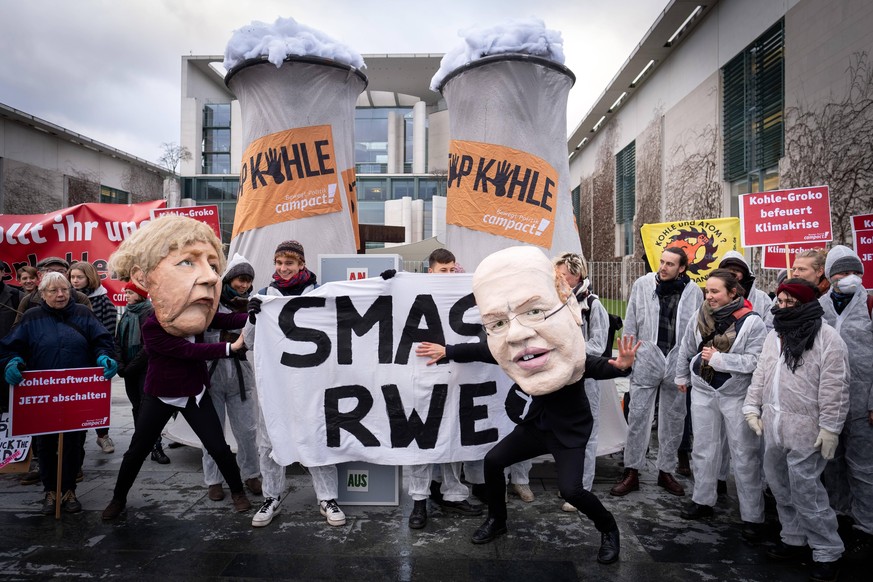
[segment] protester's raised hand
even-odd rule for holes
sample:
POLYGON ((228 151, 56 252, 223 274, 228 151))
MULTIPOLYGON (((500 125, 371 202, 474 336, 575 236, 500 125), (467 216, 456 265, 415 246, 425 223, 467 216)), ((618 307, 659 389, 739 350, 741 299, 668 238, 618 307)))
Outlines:
POLYGON ((445 347, 439 344, 427 342, 421 342, 416 349, 416 355, 420 357, 425 357, 430 358, 426 365, 433 365, 445 357, 445 347))
POLYGON ((619 369, 624 370, 630 368, 633 364, 637 350, 641 345, 641 341, 636 341, 634 336, 630 335, 626 335, 619 338, 617 342, 618 350, 618 357, 609 360, 609 364, 619 369))
POLYGON ((259 312, 260 314, 261 308, 262 300, 256 297, 254 297, 249 300, 247 309, 249 316, 249 322, 254 325, 256 322, 256 317, 259 312))

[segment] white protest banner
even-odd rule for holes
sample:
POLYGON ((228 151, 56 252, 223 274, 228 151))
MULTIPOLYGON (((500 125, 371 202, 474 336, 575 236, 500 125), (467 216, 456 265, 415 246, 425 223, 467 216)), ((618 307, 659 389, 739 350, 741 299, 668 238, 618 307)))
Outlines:
POLYGON ((302 297, 265 297, 257 320, 254 351, 258 389, 275 460, 284 465, 297 461, 309 467, 357 460, 386 465, 404 465, 481 459, 514 426, 505 413, 505 401, 517 398, 509 380, 496 365, 448 363, 426 366, 427 359, 415 356, 415 347, 423 340, 445 345, 480 341, 481 326, 471 291, 472 274, 398 274, 387 281, 380 278, 329 283, 302 297))

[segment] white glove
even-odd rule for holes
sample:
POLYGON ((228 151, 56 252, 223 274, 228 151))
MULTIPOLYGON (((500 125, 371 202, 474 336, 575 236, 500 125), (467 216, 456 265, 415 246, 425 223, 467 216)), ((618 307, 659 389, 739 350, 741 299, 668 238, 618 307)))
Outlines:
POLYGON ((819 433, 814 445, 816 449, 820 448, 821 455, 825 460, 833 460, 839 439, 839 435, 831 432, 826 429, 822 428, 819 433))
POLYGON ((755 413, 746 413, 744 416, 750 428, 757 436, 761 436, 763 432, 763 424, 759 415, 755 413))

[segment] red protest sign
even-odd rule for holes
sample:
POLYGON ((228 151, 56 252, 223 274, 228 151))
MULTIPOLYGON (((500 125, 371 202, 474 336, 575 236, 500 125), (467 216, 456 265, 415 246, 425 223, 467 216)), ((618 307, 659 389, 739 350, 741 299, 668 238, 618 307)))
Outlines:
POLYGON ((110 419, 111 399, 111 381, 103 377, 103 367, 34 371, 22 371, 24 381, 10 389, 11 436, 34 435, 108 427, 110 419))
POLYGON ((186 216, 205 223, 209 225, 214 231, 220 240, 221 234, 218 209, 218 205, 205 205, 203 206, 177 207, 171 208, 162 208, 152 210, 152 218, 156 218, 160 216, 168 214, 186 216))
POLYGON ((52 256, 61 257, 70 263, 78 261, 89 262, 95 267, 111 301, 116 305, 126 305, 123 289, 124 283, 112 278, 108 270, 108 260, 119 244, 150 219, 150 210, 165 205, 164 200, 129 205, 101 203, 83 204, 45 214, 31 215, 0 214, 0 275, 5 283, 17 284, 17 270, 24 266, 36 266, 39 261, 52 256))
POLYGON ((863 215, 857 215, 851 216, 852 226, 853 231, 858 231, 873 230, 873 214, 867 214, 863 215))
POLYGON ((873 214, 851 216, 853 229, 854 247, 864 267, 864 273, 862 276, 862 281, 865 288, 869 290, 873 288, 873 214))
POLYGON ((742 246, 747 247, 752 246, 822 243, 832 240, 832 234, 829 192, 827 185, 749 194, 739 196, 742 246))
POLYGON ((786 269, 788 265, 793 265, 794 259, 797 254, 807 250, 824 248, 824 244, 804 244, 802 245, 767 245, 762 248, 762 267, 765 269, 786 269), (786 246, 788 250, 788 264, 786 261, 786 246))

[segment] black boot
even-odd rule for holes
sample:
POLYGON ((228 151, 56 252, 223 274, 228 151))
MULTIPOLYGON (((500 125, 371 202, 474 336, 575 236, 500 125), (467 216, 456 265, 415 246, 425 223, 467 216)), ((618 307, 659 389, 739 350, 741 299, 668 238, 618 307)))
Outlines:
POLYGON ((603 564, 611 564, 618 560, 620 552, 620 534, 617 526, 614 530, 601 533, 601 544, 596 561, 603 564))
POLYGON ((473 544, 484 544, 492 541, 499 536, 504 534, 508 531, 504 520, 497 520, 496 518, 488 517, 484 523, 475 531, 471 539, 473 544))
POLYGON ((151 453, 151 459, 156 462, 160 464, 169 464, 171 461, 169 457, 164 453, 161 443, 155 443, 155 444, 151 453))
POLYGON ((408 524, 411 529, 423 529, 427 523, 427 499, 422 500, 415 500, 413 509, 408 520, 408 524))
POLYGON ((680 511, 680 517, 687 520, 697 520, 713 516, 714 512, 713 508, 707 505, 703 505, 692 502, 687 509, 680 511))

